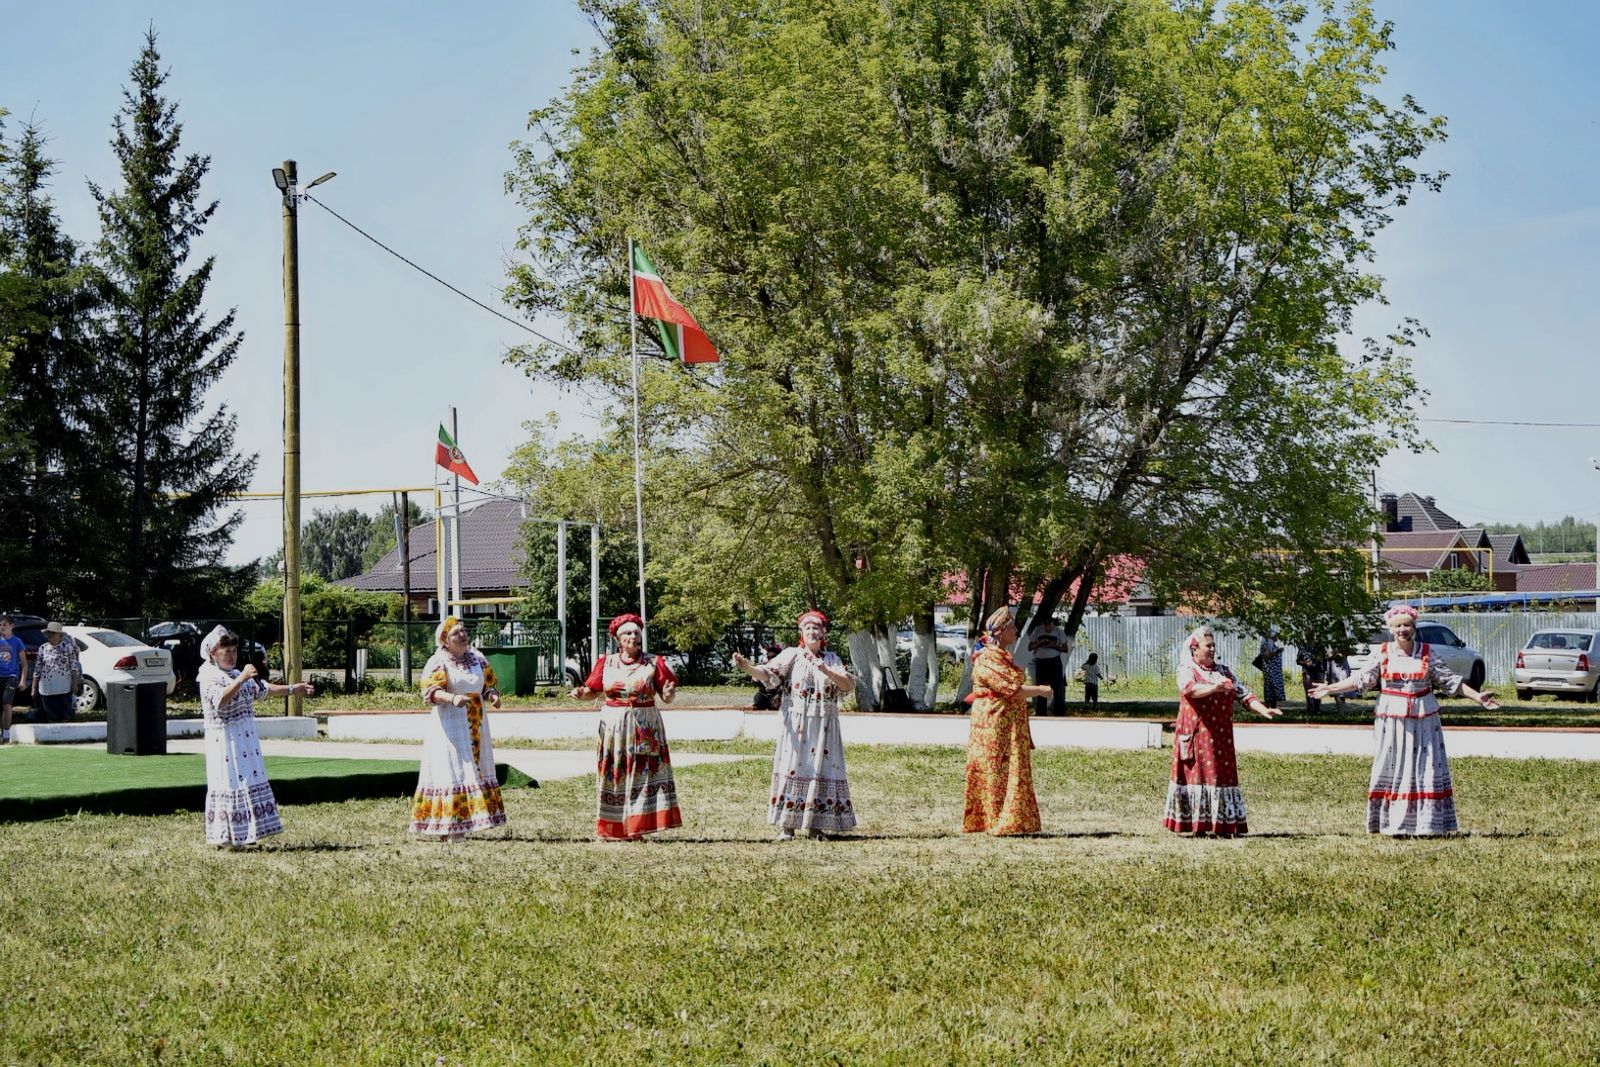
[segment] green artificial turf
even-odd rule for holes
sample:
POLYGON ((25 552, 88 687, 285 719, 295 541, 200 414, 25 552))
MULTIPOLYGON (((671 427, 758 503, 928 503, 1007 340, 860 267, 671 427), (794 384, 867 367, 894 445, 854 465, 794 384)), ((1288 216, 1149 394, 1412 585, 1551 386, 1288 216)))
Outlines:
MULTIPOLYGON (((126 756, 92 749, 39 746, 0 746, 0 822, 44 819, 77 812, 147 815, 202 809, 206 790, 205 761, 203 755, 126 756)), ((409 795, 415 788, 418 770, 416 761, 266 756, 267 773, 279 804, 299 804, 409 795)), ((531 778, 504 763, 497 768, 501 785, 513 788, 530 784, 531 778)))
POLYGON ((1019 840, 960 834, 964 757, 960 748, 854 746, 847 755, 861 827, 849 840, 773 842, 765 817, 770 768, 761 759, 678 770, 685 827, 641 844, 594 844, 594 779, 584 776, 506 795, 510 825, 455 846, 406 840, 406 806, 386 799, 306 806, 285 814, 286 833, 247 854, 208 850, 193 816, 77 818, 0 826, 0 863, 11 906, 0 931, 0 1064, 558 1064, 562 1063, 1407 1064, 1592 1063, 1600 1040, 1600 822, 1600 764, 1569 761, 1453 760, 1463 837, 1397 841, 1364 832, 1367 759, 1245 754, 1240 761, 1253 836, 1238 840, 1184 839, 1159 827, 1171 752, 1037 751, 1034 764, 1045 833, 1019 840))

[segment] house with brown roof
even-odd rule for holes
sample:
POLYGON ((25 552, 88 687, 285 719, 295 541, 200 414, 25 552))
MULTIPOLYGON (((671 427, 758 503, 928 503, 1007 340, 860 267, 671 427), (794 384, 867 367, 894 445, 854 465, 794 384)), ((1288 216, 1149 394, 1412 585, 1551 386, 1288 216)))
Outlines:
POLYGON ((1379 498, 1385 521, 1380 557, 1398 580, 1423 580, 1435 569, 1465 569, 1491 574, 1496 591, 1518 590, 1517 574, 1532 562, 1519 533, 1491 533, 1480 527, 1467 527, 1437 505, 1435 498, 1409 492, 1402 494, 1385 494, 1379 498))
MULTIPOLYGON (((463 597, 468 599, 519 596, 527 590, 520 534, 528 509, 521 501, 493 499, 462 509, 460 540, 463 597)), ((431 520, 410 530, 410 588, 407 593, 414 612, 424 616, 437 615, 437 579, 436 528, 431 520)), ((403 592, 400 550, 398 545, 366 572, 334 583, 358 590, 398 593, 403 592)), ((495 605, 467 605, 465 614, 496 614, 495 605)))

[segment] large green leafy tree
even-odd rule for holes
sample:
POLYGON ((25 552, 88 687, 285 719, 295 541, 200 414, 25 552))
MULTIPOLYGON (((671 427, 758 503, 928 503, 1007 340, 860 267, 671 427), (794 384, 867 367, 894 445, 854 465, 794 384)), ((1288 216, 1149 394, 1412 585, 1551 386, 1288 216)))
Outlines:
POLYGON ((0 263, 11 297, 0 310, 0 333, 6 334, 10 363, 0 394, 0 421, 7 435, 6 477, 0 480, 0 511, 7 516, 11 535, 0 541, 0 565, 11 600, 40 612, 68 608, 83 603, 92 581, 84 555, 85 543, 76 533, 83 505, 74 474, 82 454, 81 387, 88 364, 87 329, 96 301, 88 272, 73 241, 63 233, 47 190, 55 165, 45 154, 46 139, 40 127, 31 123, 23 128, 0 197, 0 229, 5 235, 0 263))
POLYGON ((994 325, 971 330, 972 310, 953 321, 1007 389, 966 398, 975 434, 969 513, 982 515, 988 536, 970 538, 965 562, 989 602, 1042 586, 1044 612, 1075 591, 1067 630, 1072 633, 1111 562, 1132 556, 1167 601, 1294 625, 1326 611, 1365 608, 1357 544, 1369 523, 1360 477, 1411 424, 1404 406, 1414 388, 1402 349, 1413 340, 1410 325, 1349 361, 1338 346, 1355 306, 1382 296, 1368 268, 1374 235, 1415 189, 1440 182, 1411 163, 1444 130, 1408 99, 1391 108, 1373 95, 1390 31, 1359 1, 1309 19, 1304 5, 1269 2, 1211 5, 951 2, 893 6, 897 62, 891 80, 912 157, 951 219, 937 234, 952 261, 971 265, 955 303, 1015 327, 998 349, 994 325))
POLYGON ((1047 611, 1072 593, 1071 632, 1112 564, 1131 556, 1167 602, 1286 622, 1365 606, 1358 558, 1338 547, 1362 539, 1368 519, 1358 476, 1396 439, 1409 438, 1408 327, 1348 358, 1338 344, 1356 305, 1382 296, 1369 268, 1372 238, 1414 189, 1438 184, 1412 163, 1443 128, 1408 100, 1391 108, 1374 95, 1389 32, 1362 2, 1318 10, 1266 0, 1217 8, 1146 0, 957 0, 797 3, 744 0, 599 0, 586 5, 604 41, 563 98, 538 113, 510 183, 530 214, 513 292, 527 308, 566 315, 576 350, 534 349, 520 356, 528 370, 626 396, 626 283, 620 251, 628 234, 648 238, 657 263, 724 350, 726 365, 708 380, 649 359, 644 384, 651 551, 667 589, 665 617, 725 618, 730 583, 752 594, 808 583, 862 631, 930 609, 950 572, 964 570, 980 607, 1041 588, 1047 611))
POLYGON ((189 265, 191 249, 218 206, 201 200, 201 183, 209 167, 209 157, 181 153, 177 105, 162 94, 166 79, 152 30, 132 68, 111 143, 122 173, 120 191, 90 186, 99 209, 102 234, 97 249, 99 294, 104 303, 94 339, 93 390, 84 390, 89 452, 83 475, 95 505, 84 510, 103 560, 105 606, 140 613, 200 609, 221 597, 240 578, 221 563, 240 516, 227 510, 227 497, 247 487, 256 461, 235 451, 235 418, 225 405, 209 406, 207 393, 234 360, 241 342, 232 311, 210 320, 203 307, 215 260, 189 265))

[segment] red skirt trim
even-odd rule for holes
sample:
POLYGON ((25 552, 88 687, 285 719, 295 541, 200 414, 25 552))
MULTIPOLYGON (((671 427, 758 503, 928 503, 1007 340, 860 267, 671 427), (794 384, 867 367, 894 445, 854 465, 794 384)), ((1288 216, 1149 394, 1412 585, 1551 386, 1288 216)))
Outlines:
POLYGON ((1428 800, 1449 798, 1453 796, 1453 789, 1447 789, 1440 791, 1428 791, 1404 792, 1381 790, 1369 790, 1369 799, 1396 800, 1428 800))
POLYGON ((1163 820, 1164 827, 1174 832, 1183 833, 1210 833, 1220 836, 1244 836, 1248 834, 1247 821, 1231 822, 1207 820, 1181 820, 1168 817, 1163 820))
POLYGON ((630 816, 621 822, 596 819, 596 831, 598 836, 606 839, 625 840, 635 839, 654 832, 680 827, 682 823, 680 808, 674 806, 669 809, 630 816))

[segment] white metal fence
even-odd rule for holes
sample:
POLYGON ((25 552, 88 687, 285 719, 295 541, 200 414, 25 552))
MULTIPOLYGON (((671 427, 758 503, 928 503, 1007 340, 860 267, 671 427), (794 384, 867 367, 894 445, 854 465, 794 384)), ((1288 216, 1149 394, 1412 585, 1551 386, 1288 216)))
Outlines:
MULTIPOLYGON (((1180 644, 1204 620, 1182 616, 1092 616, 1084 619, 1070 660, 1074 670, 1089 652, 1099 652, 1101 668, 1110 676, 1122 678, 1171 678, 1175 672, 1180 644)), ((1600 629, 1600 613, 1427 613, 1423 620, 1446 625, 1483 657, 1488 683, 1509 684, 1517 650, 1524 647, 1530 635, 1537 630, 1566 627, 1600 629)), ((1241 633, 1226 620, 1212 620, 1218 639, 1218 660, 1238 670, 1246 670, 1258 647, 1259 633, 1241 633)), ((1291 643, 1283 655, 1286 669, 1292 668, 1297 649, 1291 643)))

